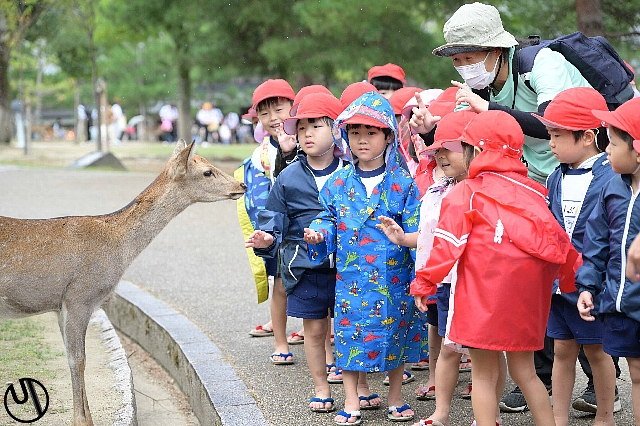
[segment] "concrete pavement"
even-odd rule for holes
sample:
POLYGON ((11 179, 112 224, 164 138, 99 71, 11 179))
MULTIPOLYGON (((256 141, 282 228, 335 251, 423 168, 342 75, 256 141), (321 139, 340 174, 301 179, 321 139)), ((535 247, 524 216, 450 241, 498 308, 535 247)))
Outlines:
MULTIPOLYGON (((193 205, 173 220, 127 270, 123 278, 146 290, 195 323, 212 341, 246 386, 270 425, 333 425, 333 414, 312 414, 308 409, 308 399, 313 396, 313 383, 307 372, 303 345, 291 346, 296 364, 292 366, 272 366, 267 357, 273 352, 273 338, 250 338, 246 331, 268 320, 268 302, 258 306, 233 200, 218 203, 193 205)), ((24 218, 40 218, 69 215, 104 214, 125 206, 155 178, 152 174, 7 168, 0 168, 0 215, 24 218)), ((452 425, 469 425, 473 419, 471 404, 458 396, 469 377, 469 372, 461 375, 452 407, 452 425)), ((426 372, 417 372, 418 381, 404 386, 405 399, 421 417, 434 411, 434 402, 417 402, 413 396, 417 383, 426 380, 426 372)), ((630 382, 625 363, 623 376, 627 379, 619 382, 624 411, 616 416, 618 424, 632 424, 630 382)), ((385 409, 365 412, 363 419, 368 426, 388 424, 385 409)), ((504 425, 534 425, 530 413, 503 415, 504 425)), ((370 374, 371 390, 385 397, 387 388, 382 386, 383 374, 370 374)), ((590 425, 594 418, 572 411, 570 425, 590 425)), ((333 385, 332 390, 338 408, 342 408, 344 397, 341 386, 333 385)), ((576 397, 583 389, 586 381, 579 371, 579 382, 575 390, 576 397)), ((301 321, 290 319, 289 332, 299 330, 301 321)))

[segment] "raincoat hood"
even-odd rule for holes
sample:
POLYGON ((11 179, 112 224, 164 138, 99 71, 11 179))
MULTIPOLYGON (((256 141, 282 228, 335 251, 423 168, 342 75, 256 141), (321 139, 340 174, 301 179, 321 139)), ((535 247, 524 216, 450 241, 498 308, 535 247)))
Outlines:
POLYGON ((386 171, 398 169, 399 163, 398 155, 399 135, 398 125, 391 105, 388 100, 376 92, 367 92, 352 102, 337 118, 334 123, 333 130, 334 139, 339 149, 346 154, 347 158, 351 161, 355 160, 352 155, 349 146, 348 136, 346 132, 346 121, 350 119, 357 114, 362 115, 374 120, 379 123, 381 128, 390 128, 393 132, 393 139, 386 149, 385 157, 386 171))

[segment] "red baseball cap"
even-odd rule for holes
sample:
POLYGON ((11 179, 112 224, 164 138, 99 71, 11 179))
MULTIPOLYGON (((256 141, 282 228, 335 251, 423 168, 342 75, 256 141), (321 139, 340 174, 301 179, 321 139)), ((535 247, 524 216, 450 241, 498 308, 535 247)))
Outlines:
POLYGON ((261 84, 254 90, 252 100, 253 103, 252 108, 257 111, 257 105, 264 100, 273 97, 280 97, 292 100, 292 102, 295 98, 295 92, 287 81, 282 79, 269 79, 261 84))
POLYGON ((377 92, 377 89, 371 84, 367 82, 357 82, 351 84, 345 88, 340 97, 340 101, 344 110, 355 100, 365 93, 372 92, 370 91, 377 92))
POLYGON ((455 111, 456 105, 456 94, 459 89, 458 87, 449 87, 436 98, 428 107, 429 112, 434 116, 443 117, 450 113, 455 111))
POLYGON ((290 115, 291 117, 295 116, 299 105, 302 99, 309 94, 314 93, 324 93, 334 96, 329 89, 322 85, 310 85, 304 87, 299 90, 294 99, 294 101, 290 111, 290 115))
POLYGON ((398 115, 402 113, 403 108, 408 101, 413 98, 416 92, 421 92, 422 89, 415 87, 403 87, 393 92, 393 93, 389 99, 395 115, 398 115))
POLYGON ((462 135, 462 140, 466 143, 479 147, 484 150, 490 151, 499 152, 508 157, 514 158, 519 160, 522 156, 524 141, 524 134, 516 119, 506 112, 498 110, 490 110, 478 114, 473 118, 465 128, 462 135))
POLYGON ((635 150, 640 153, 640 114, 637 112, 640 111, 640 98, 634 98, 624 103, 614 111, 609 111, 605 108, 602 110, 591 110, 594 116, 608 125, 611 125, 628 133, 634 138, 633 145, 635 150))
POLYGON ((287 134, 294 135, 298 132, 296 126, 299 119, 306 118, 321 118, 326 116, 335 120, 343 110, 342 105, 338 99, 331 94, 321 93, 311 93, 304 97, 297 108, 297 114, 293 117, 289 118, 284 121, 284 129, 287 134))
POLYGON ((602 121, 597 118, 591 113, 591 109, 601 110, 602 109, 607 110, 607 103, 603 96, 596 90, 590 87, 576 87, 564 90, 556 95, 554 99, 549 103, 542 116, 532 113, 532 115, 542 122, 547 127, 575 131, 594 129, 602 127, 602 121))
POLYGON ((388 126, 382 122, 372 117, 363 114, 357 113, 348 119, 342 122, 341 128, 343 126, 346 130, 346 125, 350 124, 355 125, 362 125, 375 127, 380 128, 388 128, 388 126))
POLYGON ((471 110, 462 110, 453 114, 449 114, 444 117, 438 122, 434 135, 434 143, 427 147, 426 151, 431 152, 444 147, 449 150, 457 152, 462 152, 462 147, 461 142, 463 139, 463 134, 464 130, 469 123, 478 113, 471 110))
POLYGON ((372 78, 385 76, 394 78, 394 79, 398 80, 404 84, 406 84, 405 73, 403 69, 399 66, 391 63, 388 63, 382 66, 375 66, 368 70, 368 81, 371 82, 372 78))

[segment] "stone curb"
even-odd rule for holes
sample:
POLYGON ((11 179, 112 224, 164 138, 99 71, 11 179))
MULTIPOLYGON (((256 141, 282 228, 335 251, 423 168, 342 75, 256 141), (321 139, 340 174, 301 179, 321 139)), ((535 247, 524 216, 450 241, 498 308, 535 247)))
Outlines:
POLYGON ((109 355, 110 362, 108 366, 113 370, 116 391, 122 395, 121 407, 116 411, 113 424, 115 426, 137 426, 137 411, 132 374, 126 353, 116 332, 112 324, 103 309, 98 309, 93 315, 90 321, 90 326, 94 325, 98 327, 101 339, 109 355))
POLYGON ((256 402, 245 385, 217 347, 198 327, 181 314, 130 282, 120 281, 113 298, 104 308, 114 326, 135 341, 169 372, 186 396, 193 411, 202 425, 268 425, 256 402))

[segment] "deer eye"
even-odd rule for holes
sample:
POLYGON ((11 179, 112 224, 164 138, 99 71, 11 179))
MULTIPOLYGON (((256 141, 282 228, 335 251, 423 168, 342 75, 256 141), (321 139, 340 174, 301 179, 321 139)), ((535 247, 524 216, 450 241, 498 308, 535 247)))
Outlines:
POLYGON ((208 170, 204 172, 204 176, 206 177, 210 177, 213 176, 213 172, 212 170, 208 170))

